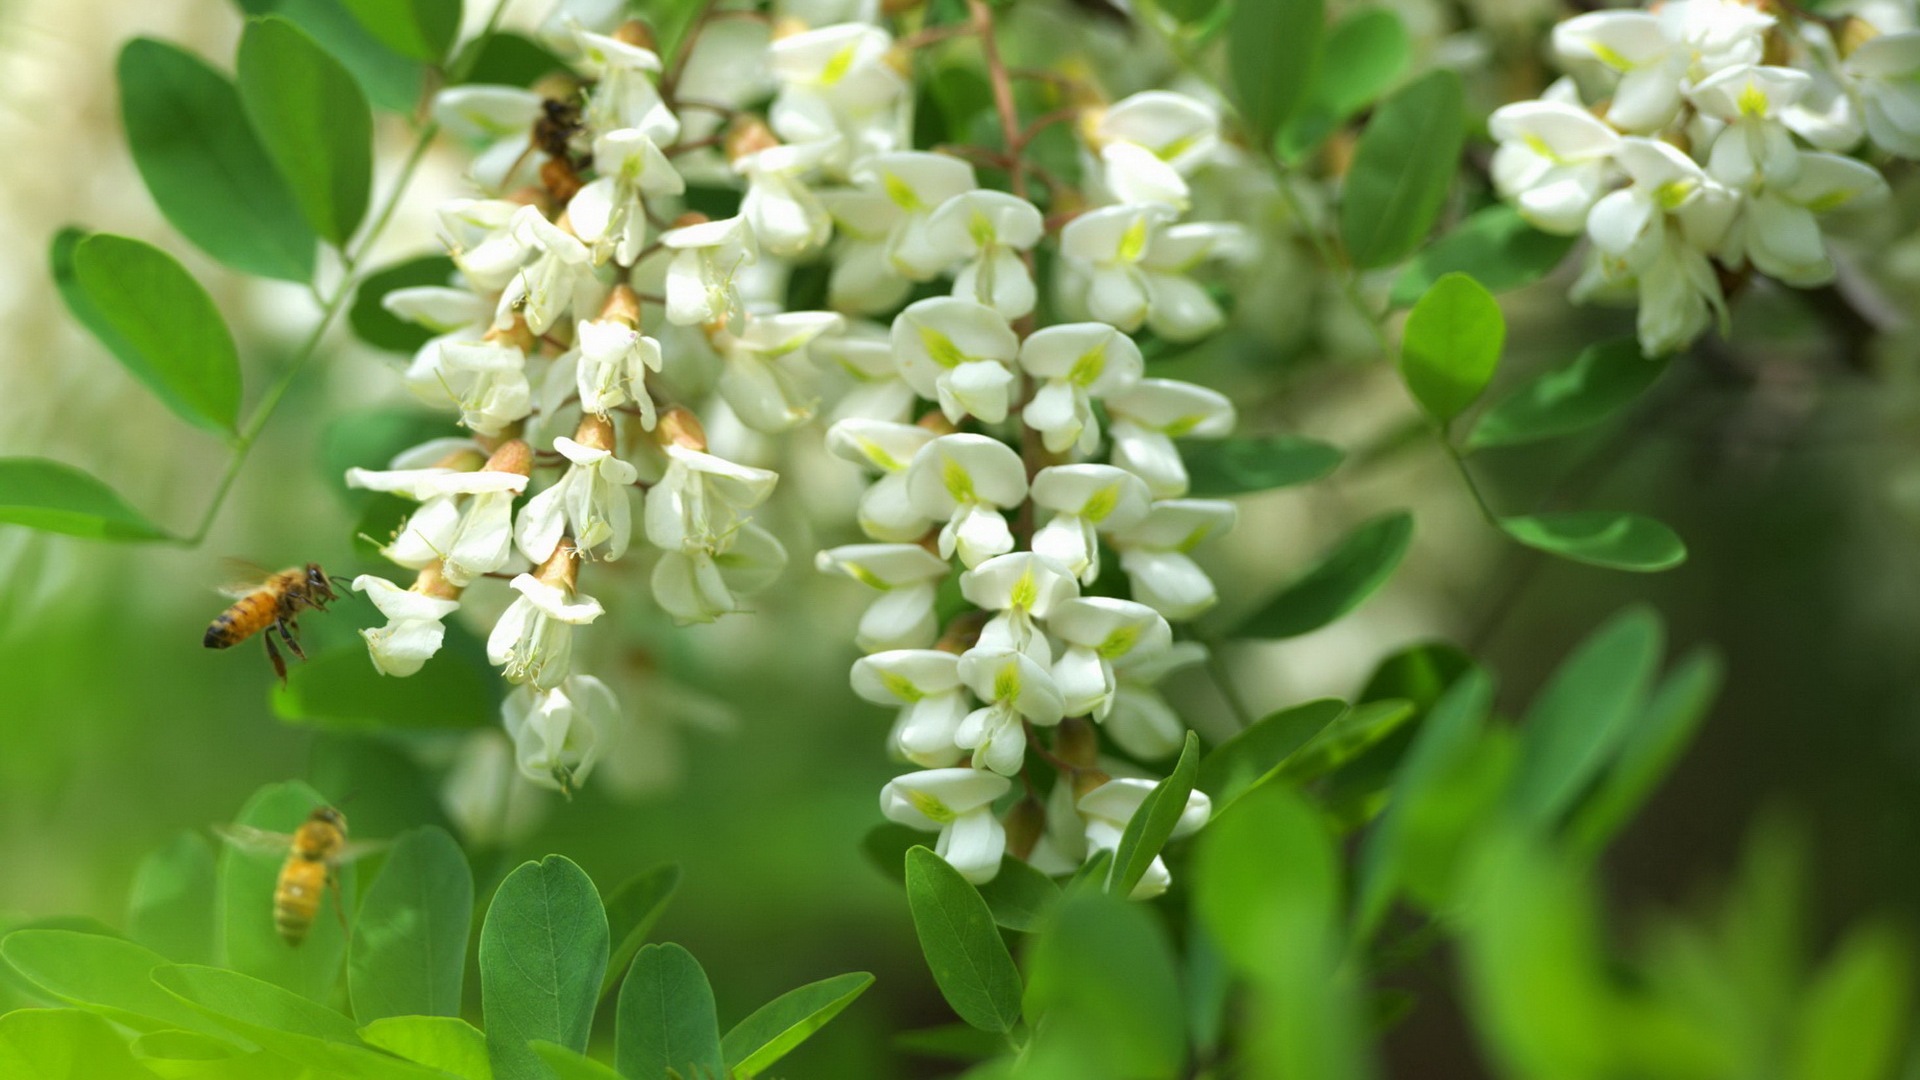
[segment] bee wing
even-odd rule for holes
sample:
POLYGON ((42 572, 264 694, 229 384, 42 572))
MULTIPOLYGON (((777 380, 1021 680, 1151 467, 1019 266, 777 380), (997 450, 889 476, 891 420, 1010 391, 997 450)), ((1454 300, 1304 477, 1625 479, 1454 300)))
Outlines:
POLYGON ((225 580, 216 588, 224 595, 236 599, 247 596, 258 590, 274 572, 245 559, 226 555, 220 561, 225 580))
POLYGON ((346 843, 333 861, 338 865, 344 865, 368 856, 386 851, 393 845, 391 840, 357 840, 346 843))
POLYGON ((294 839, 291 834, 274 832, 236 823, 232 824, 216 824, 213 828, 215 833, 232 846, 248 854, 283 856, 290 851, 294 839))

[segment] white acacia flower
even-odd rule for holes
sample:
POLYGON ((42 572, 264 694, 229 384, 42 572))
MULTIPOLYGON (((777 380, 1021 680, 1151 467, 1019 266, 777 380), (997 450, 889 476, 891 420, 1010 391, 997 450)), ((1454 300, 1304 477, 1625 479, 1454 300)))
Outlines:
POLYGON ((852 384, 843 391, 831 414, 834 420, 869 419, 905 424, 913 420, 918 396, 902 377, 894 356, 889 329, 861 320, 850 325, 845 333, 827 336, 816 341, 811 354, 825 366, 838 368, 852 384))
POLYGON ((502 568, 511 556, 511 515, 514 498, 527 487, 528 477, 514 472, 428 467, 376 471, 349 468, 345 480, 350 487, 401 494, 422 503, 381 553, 396 564, 419 570, 440 561, 447 581, 462 588, 474 579, 502 568))
POLYGON ((726 324, 743 308, 734 277, 744 267, 757 262, 751 230, 743 216, 702 222, 662 232, 658 241, 674 253, 665 276, 666 312, 668 321, 676 325, 726 324))
POLYGON ((1170 91, 1154 90, 1135 94, 1112 105, 1100 114, 1091 131, 1106 167, 1104 177, 1107 190, 1121 203, 1163 202, 1184 210, 1190 196, 1185 179, 1214 156, 1220 144, 1220 117, 1217 110, 1203 101, 1170 91))
POLYGON ((779 433, 811 419, 819 402, 817 370, 806 357, 806 349, 817 336, 844 328, 844 317, 830 312, 782 312, 750 318, 739 335, 721 334, 715 344, 724 361, 718 388, 728 404, 747 426, 764 433, 779 433))
POLYGON ((579 320, 575 339, 577 355, 576 384, 582 411, 604 418, 608 412, 630 402, 640 409, 642 427, 652 431, 657 421, 657 411, 646 384, 647 372, 659 372, 664 364, 659 342, 620 320, 579 320))
POLYGON ((828 304, 836 310, 874 316, 897 309, 912 291, 913 281, 901 273, 888 256, 889 241, 902 212, 885 194, 877 190, 837 189, 818 193, 833 220, 835 238, 829 253, 831 267, 828 283, 828 304))
POLYGON ((652 51, 605 35, 579 30, 574 35, 584 72, 596 79, 583 116, 586 127, 596 134, 625 129, 638 130, 658 145, 672 145, 680 135, 680 122, 663 102, 653 80, 661 70, 660 58, 652 51))
POLYGON ((989 559, 960 575, 959 583, 963 597, 978 608, 998 613, 981 629, 977 647, 988 650, 1016 650, 1044 666, 1051 663, 1051 649, 1042 623, 1057 606, 1079 595, 1078 583, 1066 569, 1054 561, 1032 552, 1014 552, 989 559))
POLYGON ((933 440, 935 433, 917 425, 873 420, 850 419, 837 422, 827 431, 826 447, 838 457, 871 467, 881 475, 862 495, 857 514, 862 530, 872 539, 905 543, 920 539, 932 527, 932 520, 915 507, 908 493, 907 470, 920 449, 933 440))
POLYGON ((881 810, 888 819, 921 831, 938 831, 935 852, 970 882, 983 885, 996 877, 1005 849, 1005 830, 993 813, 992 803, 1006 793, 1011 784, 1007 778, 964 768, 940 768, 897 777, 882 789, 881 810))
POLYGON ((1633 11, 1597 11, 1577 16, 1555 26, 1552 45, 1564 64, 1579 74, 1588 74, 1611 86, 1606 119, 1619 130, 1648 134, 1665 126, 1678 115, 1686 85, 1728 67, 1759 62, 1763 51, 1763 35, 1774 24, 1772 17, 1743 4, 1721 0, 1677 0, 1656 13, 1633 11))
POLYGON ((933 645, 938 633, 935 606, 938 587, 950 571, 949 564, 916 544, 902 543, 848 545, 820 551, 816 556, 816 569, 843 574, 881 592, 861 618, 855 642, 866 653, 898 649, 919 649, 933 645))
POLYGON ((1691 99, 1702 112, 1728 125, 1714 140, 1708 156, 1708 172, 1721 183, 1735 189, 1753 189, 1765 184, 1790 184, 1799 172, 1801 152, 1781 118, 1784 111, 1794 105, 1809 87, 1811 79, 1806 73, 1785 67, 1745 66, 1720 71, 1692 88, 1691 99))
POLYGON ((956 746, 972 752, 972 767, 1010 776, 1019 771, 1026 756, 1025 722, 1048 727, 1063 719, 1063 702, 1046 668, 1018 650, 974 648, 960 658, 958 671, 962 680, 985 705, 967 714, 955 734, 956 746))
POLYGON ((884 195, 893 209, 886 244, 886 256, 896 272, 912 281, 928 281, 948 268, 954 260, 951 252, 934 241, 929 228, 934 211, 951 199, 978 187, 972 166, 957 157, 929 152, 910 151, 873 156, 855 171, 855 179, 866 189, 884 195))
POLYGON ((545 792, 524 780, 518 773, 512 742, 500 728, 491 726, 471 731, 457 742, 438 795, 441 804, 462 838, 473 844, 500 846, 523 840, 539 827, 549 809, 549 799, 545 792))
POLYGON ((1885 198, 1889 188, 1878 169, 1849 157, 1811 152, 1802 155, 1797 177, 1787 184, 1769 184, 1746 200, 1728 236, 1722 256, 1733 266, 1750 259, 1756 268, 1779 281, 1798 287, 1818 286, 1833 279, 1835 271, 1815 216, 1861 201, 1885 198))
POLYGON ((951 295, 983 303, 1011 321, 1033 312, 1037 299, 1035 285, 1020 252, 1031 250, 1044 234, 1044 219, 1034 204, 1007 193, 989 190, 975 190, 956 195, 940 205, 929 219, 926 232, 928 243, 941 254, 945 266, 959 264, 951 295))
POLYGON ((723 550, 715 551, 699 548, 665 551, 655 566, 650 582, 656 602, 681 624, 710 622, 741 609, 739 598, 757 593, 771 585, 784 570, 789 558, 784 547, 771 533, 747 521, 732 534, 723 550))
POLYGON ((1091 585, 1100 574, 1098 535, 1129 529, 1146 516, 1152 496, 1141 478, 1117 466, 1096 464, 1071 464, 1044 468, 1034 477, 1030 496, 1037 507, 1051 511, 1053 516, 1034 533, 1033 551, 1051 559, 1078 577, 1081 583, 1091 585))
POLYGON ((949 652, 917 647, 876 652, 855 662, 850 673, 852 688, 861 698, 878 705, 898 707, 899 712, 888 741, 905 759, 932 769, 954 764, 963 756, 953 738, 971 707, 959 675, 959 657, 949 652))
POLYGON ((1873 143, 1888 152, 1906 158, 1920 158, 1920 30, 1878 35, 1857 46, 1844 62, 1843 73, 1850 78, 1858 97, 1866 130, 1873 143))
POLYGON ((391 290, 381 298, 381 307, 397 318, 420 326, 438 335, 457 334, 477 338, 488 329, 493 312, 491 304, 470 289, 441 286, 416 286, 391 290))
POLYGON ((585 782, 601 756, 606 740, 603 732, 620 721, 619 705, 611 690, 600 680, 586 675, 572 675, 550 690, 521 685, 508 694, 502 704, 502 720, 515 748, 515 758, 520 774, 535 785, 569 794, 585 782))
POLYGON ((1114 663, 1116 683, 1109 710, 1101 725, 1123 751, 1144 762, 1167 758, 1182 749, 1187 727, 1155 686, 1171 672, 1206 660, 1207 648, 1196 642, 1182 640, 1159 652, 1144 655, 1135 652, 1114 663))
POLYGON ((433 97, 432 116, 449 135, 468 142, 486 141, 487 146, 474 158, 467 174, 481 190, 498 193, 536 181, 544 155, 536 149, 529 152, 528 132, 541 113, 544 101, 536 92, 517 86, 471 84, 444 88, 433 97))
POLYGON ((650 136, 638 129, 618 129, 601 134, 593 143, 593 162, 598 177, 582 186, 568 203, 567 216, 578 238, 591 246, 597 262, 610 257, 619 265, 632 267, 646 243, 649 224, 645 207, 650 199, 681 194, 685 189, 684 181, 650 136))
POLYGON ((768 498, 779 478, 777 473, 732 462, 721 457, 672 444, 664 449, 669 462, 662 479, 654 486, 645 502, 645 531, 649 542, 667 552, 724 552, 746 524, 752 510, 768 498))
POLYGON ((1117 686, 1115 663, 1127 657, 1151 658, 1167 650, 1172 644, 1171 629, 1164 617, 1144 603, 1104 597, 1086 597, 1063 601, 1052 611, 1047 627, 1063 641, 1065 647, 1052 668, 1053 679, 1063 698, 1066 713, 1105 719, 1112 705, 1117 686))
POLYGON ((1041 382, 1021 414, 1024 423, 1042 434, 1046 450, 1058 454, 1076 446, 1081 453, 1090 453, 1098 443, 1099 431, 1090 401, 1131 389, 1140 379, 1144 365, 1140 350, 1130 337, 1103 323, 1074 323, 1043 328, 1029 336, 1020 349, 1019 364, 1041 382))
POLYGON ((1119 551, 1121 567, 1128 575, 1132 597, 1158 611, 1170 620, 1190 620, 1215 604, 1219 596, 1212 581, 1188 554, 1213 534, 1229 530, 1238 518, 1235 504, 1224 500, 1172 499, 1155 503, 1138 525, 1112 536, 1113 545, 1119 551))
POLYGON ((992 424, 1007 418, 1015 376, 1011 367, 1020 350, 1020 341, 1004 316, 983 304, 953 297, 934 297, 910 305, 893 322, 891 332, 894 353, 904 379, 922 398, 937 400, 948 419, 955 424, 970 414, 992 424))
POLYGON ((1678 149, 1654 139, 1624 138, 1616 157, 1634 183, 1599 200, 1589 217, 1588 232, 1600 254, 1621 260, 1637 278, 1639 291, 1638 331, 1641 344, 1650 354, 1662 355, 1693 341, 1725 308, 1719 282, 1706 253, 1722 245, 1739 201, 1678 149))
POLYGON ((1146 323, 1157 336, 1174 343, 1193 342, 1214 332, 1225 322, 1225 314, 1209 293, 1188 275, 1204 263, 1217 258, 1240 260, 1247 254, 1248 235, 1240 226, 1228 223, 1184 222, 1157 227, 1145 254, 1139 259, 1138 268, 1148 296, 1146 323))
POLYGON ((600 556, 611 561, 622 557, 630 541, 632 529, 632 505, 638 473, 634 466, 615 457, 610 450, 589 446, 561 435, 552 444, 570 463, 560 479, 530 500, 521 511, 515 530, 515 539, 522 553, 536 564, 546 561, 553 553, 563 535, 571 536, 576 549, 584 555, 599 551, 600 556))
POLYGON ((741 155, 733 163, 734 170, 746 179, 746 190, 740 206, 740 216, 746 220, 763 251, 783 258, 794 257, 822 247, 832 235, 832 218, 803 178, 818 167, 833 150, 833 143, 792 143, 773 146, 741 155))
POLYGON ((498 436, 508 427, 526 418, 532 410, 532 391, 525 372, 526 355, 520 348, 502 341, 440 341, 436 347, 418 352, 403 379, 416 398, 429 405, 455 407, 461 414, 461 423, 476 434, 498 436))
POLYGON ((1542 231, 1563 235, 1577 234, 1585 225, 1587 214, 1606 189, 1615 171, 1610 164, 1620 136, 1609 126, 1579 106, 1549 101, 1528 101, 1507 105, 1493 112, 1489 131, 1500 144, 1492 160, 1491 174, 1500 195, 1514 201, 1521 216, 1542 231))
POLYGON ((569 675, 573 626, 593 622, 604 610, 597 600, 542 581, 530 574, 520 574, 509 585, 520 594, 508 607, 489 635, 487 650, 490 663, 503 668, 503 676, 510 682, 548 690, 559 685, 569 675))
POLYGON ((769 47, 767 61, 781 87, 769 109, 769 122, 774 131, 789 142, 821 144, 831 149, 830 165, 839 172, 872 155, 897 150, 907 145, 906 114, 910 103, 908 82, 887 61, 894 40, 886 31, 863 21, 846 21, 776 38, 769 47))
MULTIPOLYGON (((1111 780, 1081 797, 1075 805, 1085 821, 1086 845, 1089 853, 1117 850, 1128 822, 1157 785, 1154 781, 1135 778, 1119 778, 1111 780)), ((1205 793, 1194 789, 1169 839, 1178 839, 1198 831, 1211 815, 1211 801, 1205 793)), ((1157 855, 1130 895, 1130 899, 1146 900, 1164 893, 1171 883, 1171 876, 1162 858, 1157 855)))
POLYGON ((1019 505, 1027 494, 1027 479, 1019 455, 1002 443, 987 436, 963 433, 939 437, 918 450, 908 470, 908 496, 914 508, 931 520, 946 521, 937 541, 942 558, 952 558, 956 552, 968 567, 976 566, 989 558, 1012 551, 1014 543, 1008 523, 999 511, 1019 505))
POLYGON ((1157 203, 1107 207, 1082 214, 1066 224, 1061 233, 1061 254, 1078 265, 1089 279, 1086 303, 1093 317, 1131 333, 1145 322, 1151 302, 1147 280, 1139 265, 1147 254, 1155 227, 1171 217, 1171 209, 1157 203))
POLYGON ((521 270, 502 294, 495 325, 509 325, 512 311, 522 312, 533 335, 542 335, 575 308, 583 311, 596 308, 602 288, 594 274, 592 253, 578 238, 547 220, 537 207, 526 206, 515 215, 512 228, 523 244, 537 252, 531 263, 521 270))
POLYGON ((1174 439, 1184 437, 1223 438, 1230 434, 1237 420, 1233 405, 1225 395, 1195 384, 1156 378, 1139 380, 1132 388, 1107 398, 1112 445, 1111 462, 1139 476, 1155 498, 1176 497, 1185 494, 1190 480, 1174 439))
POLYGON ((524 206, 502 199, 453 199, 441 204, 437 211, 442 241, 456 267, 471 286, 479 293, 497 293, 506 288, 523 267, 532 251, 513 226, 515 216, 524 206))
POLYGON ((444 620, 460 607, 459 601, 431 596, 405 589, 383 578, 360 574, 351 584, 355 591, 365 593, 388 622, 385 626, 363 628, 360 633, 367 643, 372 663, 384 675, 403 677, 413 675, 440 649, 444 635, 444 620))

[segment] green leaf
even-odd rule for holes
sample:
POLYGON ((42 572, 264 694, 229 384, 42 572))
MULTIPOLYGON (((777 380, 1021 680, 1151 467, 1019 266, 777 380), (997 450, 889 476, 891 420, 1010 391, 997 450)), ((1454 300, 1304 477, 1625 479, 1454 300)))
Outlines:
POLYGON ((162 41, 137 37, 121 50, 118 67, 122 114, 130 150, 157 207, 182 235, 223 264, 245 273, 303 283, 313 277, 316 239, 304 220, 288 186, 247 124, 240 98, 231 81, 194 55, 162 41))
POLYGON ((0 945, 0 955, 20 975, 55 1000, 67 1005, 85 1008, 139 1031, 184 1028, 199 1032, 221 1030, 151 982, 148 974, 169 962, 161 954, 117 938, 68 930, 24 929, 9 934, 0 945))
POLYGON ((724 1059, 736 1080, 746 1080, 761 1073, 836 1017, 873 984, 873 975, 861 972, 843 974, 798 987, 763 1005, 727 1032, 721 1043, 724 1059))
POLYGON ((1404 72, 1410 57, 1410 39, 1399 17, 1391 10, 1376 8, 1358 11, 1336 24, 1328 33, 1312 81, 1300 109, 1281 134, 1280 151, 1288 160, 1298 160, 1384 92, 1404 72))
POLYGON ((925 845, 926 833, 896 823, 888 822, 873 827, 862 837, 861 848, 868 861, 884 875, 896 883, 904 884, 905 855, 912 847, 925 845))
MULTIPOLYGON (((351 864, 341 867, 339 887, 322 896, 306 939, 298 946, 287 945, 275 927, 275 890, 285 855, 252 851, 228 844, 220 857, 220 903, 227 964, 234 970, 277 985, 315 1001, 331 1000, 348 944, 342 914, 335 906, 340 897, 356 897, 356 868, 351 864)), ((327 800, 311 787, 298 781, 266 785, 255 793, 235 819, 235 824, 269 832, 290 834, 327 800)))
POLYGON ((586 1057, 583 1053, 545 1040, 535 1039, 530 1044, 531 1049, 558 1080, 623 1080, 620 1073, 605 1065, 586 1057))
POLYGON ((929 1028, 900 1032, 890 1040, 894 1047, 912 1056, 962 1061, 980 1061, 1002 1054, 1008 1048, 1004 1038, 961 1023, 955 1023, 929 1028))
POLYGON ((1265 780, 1286 761, 1345 713, 1348 705, 1336 699, 1321 699, 1273 713, 1216 747, 1201 761, 1196 786, 1211 797, 1216 815, 1236 799, 1265 780))
POLYGON ((620 1073, 631 1080, 669 1080, 673 1078, 720 1077, 726 1075, 713 995, 707 977, 696 959, 677 943, 645 945, 638 951, 623 982, 617 1005, 616 1062, 620 1073))
POLYGON ((1406 552, 1413 533, 1413 517, 1405 511, 1397 511, 1372 519, 1357 527, 1319 563, 1246 620, 1236 631, 1239 636, 1273 639, 1295 637, 1319 629, 1350 613, 1386 582, 1406 552))
POLYGON ((1035 938, 1027 957, 1030 977, 1024 1008, 1040 1039, 1065 1045, 1081 1067, 1077 1075, 1119 1078, 1175 1077, 1185 1061, 1186 1035, 1179 980, 1171 947, 1159 925, 1146 908, 1113 895, 1087 891, 1068 898, 1035 938))
POLYGON ((178 416, 209 431, 230 435, 234 432, 241 392, 238 353, 227 327, 206 291, 168 253, 138 240, 107 234, 86 235, 65 229, 54 238, 51 257, 54 279, 71 312, 125 367, 178 416))
POLYGON ((498 31, 490 35, 474 39, 463 45, 459 57, 452 66, 457 70, 463 65, 466 72, 463 83, 529 87, 548 74, 566 69, 567 65, 546 48, 520 34, 498 31))
POLYGON ((16 524, 43 531, 90 538, 132 541, 168 539, 171 535, 145 518, 122 500, 118 494, 86 473, 62 463, 38 458, 0 458, 0 524, 16 524))
POLYGON ((978 887, 997 925, 1023 933, 1038 929, 1046 914, 1061 898, 1061 890, 1053 880, 1026 861, 1006 855, 1001 862, 1000 870, 992 880, 978 887))
POLYGON ((147 855, 136 870, 131 890, 126 924, 129 937, 173 961, 206 963, 215 958, 216 861, 212 848, 199 833, 189 830, 178 833, 166 846, 147 855))
POLYGON ((1568 511, 1502 518, 1501 527, 1512 539, 1524 545, 1564 558, 1600 567, 1631 572, 1656 572, 1676 567, 1685 561, 1687 553, 1683 540, 1670 528, 1657 520, 1633 513, 1606 511, 1568 511))
POLYGON ((290 183, 296 201, 313 230, 336 246, 343 246, 355 231, 367 209, 371 179, 371 116, 365 96, 351 74, 304 30, 278 15, 249 20, 241 41, 237 63, 239 87, 247 115, 268 153, 290 183))
POLYGON ((137 1035, 129 1045, 132 1055, 151 1071, 162 1076, 204 1077, 208 1080, 234 1074, 219 1071, 227 1067, 223 1063, 247 1053, 237 1043, 226 1038, 180 1029, 164 1029, 137 1035))
POLYGON ((1115 852, 1114 863, 1107 882, 1107 891, 1124 898, 1129 896, 1172 835, 1186 809, 1198 772, 1200 755, 1197 734, 1189 730, 1179 758, 1172 772, 1154 787, 1128 821, 1115 852))
POLYGON ((1308 744, 1277 767, 1271 778, 1292 785, 1303 784, 1334 772, 1377 746, 1414 717, 1417 713, 1412 703, 1396 698, 1362 703, 1339 717, 1308 744))
POLYGON ((1467 274, 1451 273, 1441 278, 1417 303, 1405 322, 1399 371, 1417 401, 1442 426, 1450 422, 1481 396, 1496 370, 1504 344, 1505 322, 1497 302, 1487 290, 1467 274))
POLYGON ((1268 0, 1264 2, 1236 4, 1228 29, 1228 65, 1230 94, 1256 139, 1269 146, 1293 113, 1314 76, 1323 24, 1322 0, 1268 0))
POLYGON ((103 1080, 150 1075, 135 1062, 123 1038, 105 1019, 89 1013, 71 1009, 21 1009, 0 1016, 0 1074, 12 1080, 103 1080))
POLYGON ((546 1072, 528 1042, 540 1038, 584 1052, 608 956, 608 923, 593 881, 575 864, 562 856, 550 855, 539 862, 525 862, 506 877, 490 903, 480 935, 479 955, 484 1025, 497 1080, 545 1080, 546 1072))
POLYGON ((369 1044, 411 1061, 469 1080, 491 1080, 492 1075, 484 1035, 470 1024, 454 1016, 397 1015, 381 1018, 359 1029, 359 1037, 369 1044))
POLYGON ((1456 646, 1443 642, 1431 642, 1407 647, 1383 659, 1370 676, 1359 697, 1362 703, 1394 698, 1409 701, 1421 712, 1430 709, 1456 680, 1474 666, 1472 658, 1456 646))
POLYGON ((666 864, 642 872, 621 885, 605 902, 611 938, 615 943, 599 993, 603 998, 625 974, 631 958, 640 948, 677 890, 682 875, 678 864, 666 864))
POLYGON ((387 311, 382 305, 387 294, 398 289, 425 286, 448 286, 454 272, 453 260, 443 255, 427 255, 385 267, 371 274, 360 284, 348 313, 349 322, 356 336, 375 347, 394 352, 412 353, 437 335, 434 329, 403 320, 387 311))
POLYGON ((286 683, 274 689, 272 703, 276 714, 284 720, 329 731, 352 733, 385 730, 442 730, 475 728, 497 723, 501 689, 497 673, 486 663, 483 645, 471 634, 456 635, 450 626, 446 644, 417 674, 404 678, 387 677, 374 667, 362 643, 345 644, 314 654, 309 661, 292 666, 286 683))
POLYGON ((1415 255, 1393 284, 1390 303, 1397 308, 1413 304, 1441 277, 1452 272, 1465 272, 1496 294, 1536 282, 1559 265, 1579 237, 1550 235, 1532 227, 1510 206, 1503 203, 1486 207, 1471 215, 1445 235, 1415 255))
POLYGON ((1341 449, 1316 440, 1287 436, 1273 436, 1262 438, 1234 438, 1191 442, 1183 447, 1191 483, 1191 494, 1196 497, 1227 497, 1310 483, 1331 474, 1345 457, 1341 449))
POLYGON ((438 62, 446 55, 459 31, 461 19, 461 0, 344 0, 345 6, 371 35, 388 48, 403 56, 428 63, 438 62))
POLYGON ((1465 136, 1464 95, 1459 75, 1440 68, 1398 90, 1376 109, 1359 141, 1345 183, 1339 217, 1341 235, 1356 269, 1371 269, 1392 264, 1414 252, 1431 228, 1451 186, 1465 136))
POLYGON ((429 826, 407 832, 397 839, 381 871, 366 892, 352 927, 348 967, 348 988, 355 1018, 363 1024, 386 1017, 408 1015, 457 1016, 460 1011, 465 961, 474 900, 472 876, 465 855, 453 838, 440 828, 429 826))
POLYGON ((1666 371, 1667 359, 1645 359, 1635 340, 1627 339, 1588 346, 1568 367, 1541 374, 1520 386, 1480 416, 1466 441, 1468 450, 1525 444, 1576 432, 1600 423, 1643 394, 1666 371))
POLYGON ((1719 693, 1725 668, 1713 652, 1703 649, 1692 654, 1661 682, 1622 738, 1616 758, 1581 805, 1568 829, 1574 847, 1596 856, 1633 817, 1686 748, 1719 693))
POLYGON ((905 859, 905 880, 910 910, 920 945, 943 996, 961 1019, 981 1029, 1001 1033, 1010 1032, 1020 1016, 1021 980, 986 904, 974 886, 935 853, 921 846, 909 850, 905 859))
POLYGON ((1793 1032, 1792 1077, 1796 1080, 1877 1080, 1891 1075, 1911 1034, 1912 975, 1910 950, 1902 935, 1888 926, 1871 925, 1851 931, 1808 989, 1793 1032))
POLYGON ((263 1030, 351 1044, 359 1041, 352 1021, 340 1013, 277 986, 234 971, 196 965, 161 965, 150 973, 157 986, 249 1037, 263 1030))
POLYGON ((1663 633, 1659 619, 1649 608, 1629 607, 1603 624, 1557 669, 1524 717, 1520 768, 1510 803, 1522 820, 1542 824, 1554 822, 1613 757, 1639 711, 1661 657, 1663 633))

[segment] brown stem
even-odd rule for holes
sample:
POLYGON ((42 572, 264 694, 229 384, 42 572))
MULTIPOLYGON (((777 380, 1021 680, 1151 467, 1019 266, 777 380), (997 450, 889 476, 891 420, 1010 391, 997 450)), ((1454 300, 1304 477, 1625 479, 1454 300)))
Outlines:
POLYGON ((922 29, 899 40, 896 47, 910 51, 915 50, 978 32, 978 27, 971 23, 956 23, 922 29))

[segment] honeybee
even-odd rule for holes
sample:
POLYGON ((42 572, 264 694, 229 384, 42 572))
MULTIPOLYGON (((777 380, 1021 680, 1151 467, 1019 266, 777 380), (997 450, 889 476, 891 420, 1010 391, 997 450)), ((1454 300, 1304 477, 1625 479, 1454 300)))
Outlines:
POLYGON ((286 854, 273 891, 273 913, 276 931, 289 946, 298 946, 305 940, 321 906, 323 890, 333 894, 337 914, 345 926, 345 910, 342 903, 339 873, 344 865, 384 845, 348 842, 346 817, 335 807, 325 805, 315 808, 291 835, 240 825, 218 826, 217 830, 224 839, 245 851, 257 854, 286 854))
POLYGON ((573 149, 574 140, 583 129, 583 110, 576 101, 553 98, 543 100, 541 114, 534 122, 530 136, 528 154, 538 151, 549 156, 540 171, 541 181, 557 204, 569 201, 582 185, 578 172, 584 163, 573 149))
POLYGON ((202 643, 209 649, 225 649, 261 633, 267 653, 282 684, 287 680, 286 664, 272 637, 276 632, 296 658, 307 659, 295 636, 298 615, 305 607, 322 611, 338 597, 329 578, 316 563, 310 563, 269 575, 257 584, 224 590, 238 599, 208 626, 202 643))

